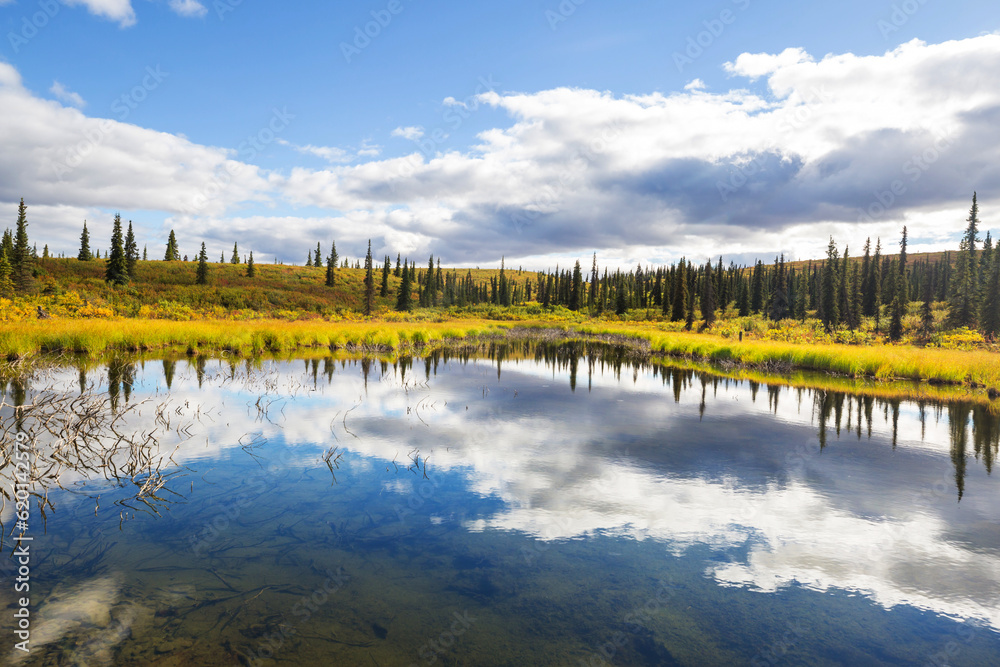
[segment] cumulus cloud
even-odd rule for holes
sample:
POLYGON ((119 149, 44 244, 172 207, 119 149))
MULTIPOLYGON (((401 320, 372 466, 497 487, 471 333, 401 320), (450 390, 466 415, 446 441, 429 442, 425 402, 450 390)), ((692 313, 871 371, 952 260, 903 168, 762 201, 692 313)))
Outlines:
POLYGON ((421 223, 430 235, 447 240, 448 250, 462 260, 486 259, 500 253, 517 256, 596 248, 619 250, 623 258, 698 253, 784 250, 795 256, 816 256, 826 231, 837 231, 841 239, 858 243, 868 234, 911 225, 911 236, 938 235, 942 216, 953 215, 958 226, 973 189, 988 192, 1000 184, 997 167, 1000 107, 1000 36, 990 35, 931 46, 915 40, 881 56, 830 55, 817 62, 799 48, 773 55, 748 53, 725 67, 737 77, 767 77, 767 95, 739 89, 710 94, 693 85, 688 93, 620 96, 589 90, 563 88, 528 94, 485 93, 478 101, 508 112, 512 125, 483 132, 472 151, 439 153, 423 150, 408 156, 325 171, 293 170, 281 187, 293 202, 337 209, 406 207, 413 212, 430 205, 440 213, 435 220, 421 223))
POLYGON ((61 0, 68 6, 85 6, 92 14, 118 22, 121 27, 128 27, 136 23, 136 16, 130 0, 61 0))
MULTIPOLYGON (((235 151, 195 144, 183 137, 142 128, 123 120, 90 118, 77 109, 37 97, 22 86, 20 76, 10 64, 0 63, 0 158, 0 201, 15 202, 21 197, 33 205, 87 208, 139 209, 181 213, 217 214, 249 201, 267 201, 269 185, 265 174, 254 166, 237 161, 235 151)), ((121 105, 119 118, 127 117, 130 109, 121 105)))
POLYGON ((64 85, 58 81, 54 81, 49 91, 58 99, 66 103, 76 107, 81 108, 86 105, 85 100, 78 93, 67 90, 64 85))
MULTIPOLYGON (((408 126, 410 127, 397 127, 391 132, 391 136, 395 137, 399 137, 411 140, 419 139, 423 137, 424 131, 422 127, 408 126)), ((453 98, 449 98, 445 101, 451 100, 453 98)))
POLYGON ((755 54, 745 53, 740 55, 734 63, 730 62, 724 64, 724 70, 733 75, 746 77, 753 80, 802 63, 813 62, 813 58, 801 48, 789 48, 778 54, 759 53, 755 54))
POLYGON ((282 236, 302 247, 309 241, 308 222, 285 218, 297 206, 328 211, 331 225, 345 227, 364 219, 365 234, 419 253, 433 252, 450 262, 473 264, 496 261, 500 255, 548 266, 547 256, 598 252, 606 265, 724 255, 743 259, 783 252, 792 257, 821 256, 828 234, 855 246, 871 234, 892 243, 905 223, 916 245, 951 244, 962 226, 973 190, 979 190, 986 228, 991 226, 1000 172, 1000 35, 934 44, 912 41, 879 56, 832 54, 817 60, 799 48, 775 54, 743 54, 723 67, 736 81, 762 79, 765 86, 709 92, 699 80, 672 94, 622 95, 574 87, 526 93, 487 91, 471 101, 507 113, 509 122, 480 131, 473 146, 447 149, 418 126, 399 126, 390 134, 415 142, 411 154, 381 157, 379 147, 366 143, 353 150, 310 144, 287 146, 328 161, 326 168, 291 167, 269 172, 240 161, 236 153, 116 121, 100 121, 26 92, 15 69, 0 64, 0 200, 11 202, 22 194, 44 204, 144 208, 224 226, 249 202, 286 207, 273 220, 283 222, 282 236), (77 153, 85 153, 70 173, 57 173, 77 153), (81 152, 95 135, 98 145, 81 152))
POLYGON ((206 15, 207 9, 202 3, 197 0, 170 0, 169 7, 176 13, 182 16, 189 17, 202 17, 206 15))

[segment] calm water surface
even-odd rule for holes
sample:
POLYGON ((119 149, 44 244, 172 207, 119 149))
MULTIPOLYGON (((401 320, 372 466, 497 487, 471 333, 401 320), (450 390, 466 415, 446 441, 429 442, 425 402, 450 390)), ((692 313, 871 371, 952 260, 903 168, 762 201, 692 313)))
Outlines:
MULTIPOLYGON (((630 363, 619 349, 524 345, 457 357, 244 362, 119 360, 99 369, 64 368, 28 387, 7 386, 7 400, 30 398, 42 387, 72 395, 91 382, 126 414, 115 428, 156 438, 165 487, 136 500, 143 477, 109 482, 99 470, 68 472, 46 483, 50 505, 32 510, 31 653, 14 652, 10 612, 5 614, 3 656, 10 664, 67 665, 671 665, 1000 664, 1000 486, 990 474, 1000 434, 997 418, 980 407, 922 405, 730 380, 679 368, 630 363)), ((15 606, 14 562, 5 555, 0 601, 11 611, 15 606)), ((2 508, 6 555, 12 552, 13 506, 2 508)))

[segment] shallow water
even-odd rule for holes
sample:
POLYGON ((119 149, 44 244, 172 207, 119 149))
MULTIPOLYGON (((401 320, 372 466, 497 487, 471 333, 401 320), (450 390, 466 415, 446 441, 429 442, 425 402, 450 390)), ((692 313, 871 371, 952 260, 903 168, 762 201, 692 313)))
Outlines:
MULTIPOLYGON (((32 506, 31 653, 18 652, 8 612, 1 655, 16 664, 230 665, 247 664, 457 665, 602 664, 931 664, 1000 664, 1000 488, 990 474, 1000 435, 997 418, 979 407, 922 405, 730 380, 677 368, 631 363, 624 351, 595 345, 490 347, 483 354, 398 360, 346 359, 244 363, 200 359, 162 362, 119 360, 104 368, 59 370, 45 381, 51 391, 79 392, 80 381, 111 392, 129 430, 156 435, 167 485, 152 496, 133 498, 144 479, 114 484, 93 471, 64 472, 59 489, 50 480, 45 518, 32 506)), ((15 609, 14 562, 4 557, 0 602, 15 609)), ((2 510, 6 553, 12 553, 13 506, 2 510)), ((42 382, 7 388, 6 396, 32 397, 42 382)))

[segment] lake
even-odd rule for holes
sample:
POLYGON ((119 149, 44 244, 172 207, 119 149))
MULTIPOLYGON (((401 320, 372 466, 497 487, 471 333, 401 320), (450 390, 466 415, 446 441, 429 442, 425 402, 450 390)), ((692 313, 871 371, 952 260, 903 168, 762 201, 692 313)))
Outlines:
POLYGON ((680 362, 656 362, 614 345, 521 342, 478 345, 416 357, 265 360, 115 358, 103 365, 55 366, 27 383, 4 384, 6 402, 37 404, 17 416, 9 405, 0 412, 6 427, 3 581, 0 600, 12 613, 18 606, 12 448, 16 428, 32 435, 36 483, 31 501, 30 652, 18 651, 10 612, 5 617, 5 659, 12 664, 226 665, 721 665, 1000 664, 1000 484, 990 475, 1000 439, 1000 420, 983 405, 905 401, 729 378, 680 362))

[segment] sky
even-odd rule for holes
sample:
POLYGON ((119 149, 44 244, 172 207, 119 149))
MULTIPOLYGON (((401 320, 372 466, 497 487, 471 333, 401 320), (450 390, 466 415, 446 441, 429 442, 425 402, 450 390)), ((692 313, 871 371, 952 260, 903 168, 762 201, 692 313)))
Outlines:
POLYGON ((912 252, 955 248, 976 191, 983 231, 1000 228, 1000 8, 995 2, 924 0, 797 3, 760 0, 674 1, 514 0, 461 3, 438 0, 369 0, 348 3, 233 0, 0 0, 0 226, 13 226, 20 197, 28 204, 29 236, 52 252, 75 256, 84 219, 96 248, 108 246, 115 212, 133 222, 140 247, 160 259, 170 230, 176 231, 182 254, 194 255, 203 241, 214 259, 237 243, 258 260, 303 264, 310 249, 336 241, 341 256, 363 257, 369 238, 376 257, 400 253, 422 264, 431 253, 448 266, 514 265, 541 270, 596 255, 601 266, 634 266, 722 256, 735 261, 822 258, 830 236, 856 256, 868 236, 893 250, 906 224, 912 252))

